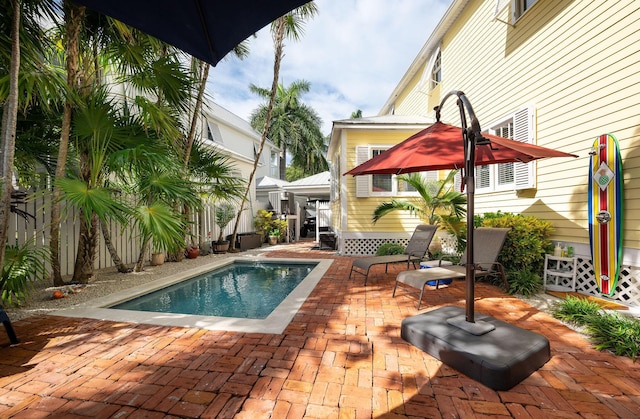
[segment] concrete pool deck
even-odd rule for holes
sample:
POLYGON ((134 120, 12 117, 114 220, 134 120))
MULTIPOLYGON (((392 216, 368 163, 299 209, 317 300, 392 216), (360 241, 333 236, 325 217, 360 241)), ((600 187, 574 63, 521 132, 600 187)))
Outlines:
POLYGON ((373 270, 368 285, 348 278, 352 258, 335 256, 332 252, 311 250, 312 242, 283 246, 269 253, 268 257, 330 259, 335 260, 282 334, 216 331, 190 327, 162 326, 45 315, 32 316, 13 323, 21 343, 10 346, 6 334, 0 334, 0 417, 5 418, 259 418, 385 418, 471 418, 500 417, 535 418, 640 418, 640 362, 597 351, 585 337, 520 299, 504 294, 500 288, 481 282, 476 286, 476 311, 544 335, 551 341, 551 360, 509 391, 493 391, 402 340, 399 327, 405 318, 446 305, 464 306, 464 285, 460 282, 426 293, 423 310, 416 310, 415 296, 401 293, 391 298, 397 268, 373 270))
POLYGON ((249 333, 270 333, 281 334, 289 324, 306 299, 329 268, 333 261, 325 259, 280 258, 252 257, 243 257, 232 257, 216 260, 211 263, 168 276, 164 278, 87 302, 71 308, 51 313, 51 315, 67 317, 85 318, 118 322, 127 322, 163 326, 192 327, 210 330, 222 330, 249 333), (293 291, 289 293, 267 318, 263 319, 230 318, 226 317, 136 311, 111 308, 109 307, 175 284, 230 264, 235 261, 298 263, 317 263, 317 265, 293 291))

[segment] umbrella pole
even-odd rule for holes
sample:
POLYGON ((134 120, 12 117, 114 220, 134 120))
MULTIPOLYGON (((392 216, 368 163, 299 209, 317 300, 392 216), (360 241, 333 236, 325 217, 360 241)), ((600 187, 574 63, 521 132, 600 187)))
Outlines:
POLYGON ((493 324, 483 321, 475 322, 474 304, 475 294, 474 233, 474 214, 475 166, 475 151, 476 141, 482 138, 479 122, 470 103, 462 91, 452 91, 445 96, 436 110, 436 116, 439 121, 440 112, 447 98, 454 95, 458 97, 457 105, 460 111, 462 131, 462 139, 464 143, 465 157, 465 176, 467 192, 467 234, 466 289, 465 317, 447 319, 448 323, 477 336, 485 334, 495 329, 493 324), (469 116, 471 126, 468 128, 465 110, 469 116))
MULTIPOLYGON (((474 233, 473 225, 474 217, 474 202, 475 172, 474 168, 475 156, 475 148, 474 133, 468 129, 467 121, 465 111, 465 97, 463 92, 455 92, 458 97, 457 103, 460 115, 462 132, 462 138, 465 156, 464 175, 467 193, 467 241, 466 248, 467 248, 465 265, 466 269, 465 282, 466 295, 465 298, 465 319, 467 323, 475 323, 474 304, 475 271, 474 266, 474 233)), ((475 115, 467 100, 470 118, 475 119, 475 115)))
POLYGON ((466 132, 466 127, 463 127, 464 132, 463 137, 465 142, 467 142, 468 150, 465 163, 467 196, 467 232, 466 289, 466 308, 465 313, 466 321, 471 323, 475 322, 474 306, 475 292, 475 275, 474 252, 474 197, 475 179, 474 175, 475 143, 473 135, 466 132))

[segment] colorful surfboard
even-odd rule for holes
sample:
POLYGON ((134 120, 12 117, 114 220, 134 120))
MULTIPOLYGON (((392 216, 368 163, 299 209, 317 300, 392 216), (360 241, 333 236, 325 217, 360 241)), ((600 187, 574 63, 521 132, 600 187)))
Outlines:
POLYGON ((618 142, 614 136, 609 134, 603 134, 594 141, 590 156, 588 195, 589 215, 589 225, 591 252, 592 259, 597 286, 601 293, 608 296, 613 296, 618 279, 622 257, 623 207, 623 186, 622 163, 618 142))

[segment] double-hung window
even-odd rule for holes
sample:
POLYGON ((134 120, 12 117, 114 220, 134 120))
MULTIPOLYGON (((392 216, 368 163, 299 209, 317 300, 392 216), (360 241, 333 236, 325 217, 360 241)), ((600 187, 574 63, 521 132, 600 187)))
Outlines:
MULTIPOLYGON (((523 163, 505 163, 481 166, 476 166, 475 179, 476 191, 480 193, 487 192, 528 189, 535 187, 535 162, 523 163)), ((527 107, 519 110, 489 125, 487 131, 491 134, 523 142, 534 143, 534 107, 527 107)))
MULTIPOLYGON (((365 176, 356 176, 356 197, 384 196, 408 196, 417 195, 416 189, 405 181, 399 179, 398 176, 390 174, 376 174, 365 176)), ((358 165, 384 152, 391 147, 383 146, 356 146, 356 164, 358 165)), ((428 180, 433 180, 437 179, 437 172, 426 172, 421 174, 428 180)))

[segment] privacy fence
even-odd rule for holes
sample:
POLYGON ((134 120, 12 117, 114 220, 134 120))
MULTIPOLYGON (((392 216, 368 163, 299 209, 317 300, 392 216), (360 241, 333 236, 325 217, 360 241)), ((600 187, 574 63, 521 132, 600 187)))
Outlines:
MULTIPOLYGON (((36 191, 30 191, 23 203, 16 204, 17 209, 29 214, 26 219, 18 215, 12 213, 9 226, 8 238, 8 245, 20 245, 29 242, 38 247, 49 247, 51 199, 49 194, 36 191)), ((62 275, 71 275, 73 272, 79 236, 79 210, 62 204, 62 217, 60 225, 60 249, 61 271, 62 275)), ((132 225, 121 225, 113 221, 106 226, 113 244, 123 262, 128 265, 133 265, 137 260, 140 251, 141 241, 140 235, 132 225)), ((209 203, 204 206, 203 210, 190 216, 191 230, 197 243, 200 239, 204 242, 218 239, 219 229, 215 222, 215 204, 209 203)), ((114 266, 111 256, 105 244, 104 237, 100 234, 95 265, 96 270, 114 266)), ((252 211, 244 210, 238 228, 238 233, 254 231, 252 211)), ((235 219, 223 230, 223 236, 232 234, 235 219)), ((145 255, 145 259, 149 260, 149 255, 145 255)))

